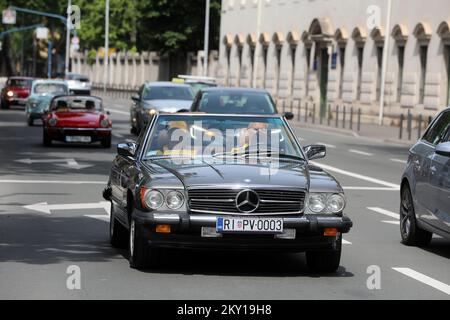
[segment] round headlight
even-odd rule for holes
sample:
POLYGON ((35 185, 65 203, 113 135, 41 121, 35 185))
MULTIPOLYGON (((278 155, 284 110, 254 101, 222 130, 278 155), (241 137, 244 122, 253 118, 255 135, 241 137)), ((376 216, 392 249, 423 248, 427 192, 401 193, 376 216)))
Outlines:
POLYGON ((14 96, 14 92, 12 91, 8 91, 7 94, 8 97, 13 97, 14 96))
POLYGON ((173 210, 177 210, 181 208, 183 206, 184 202, 184 197, 182 193, 177 191, 171 191, 173 192, 169 192, 166 197, 166 203, 168 207, 169 208, 173 210))
POLYGON ((148 109, 148 114, 151 116, 155 115, 157 112, 158 111, 154 109, 150 109, 149 111, 148 109))
POLYGON ((328 198, 327 205, 327 211, 329 211, 331 213, 339 213, 343 211, 345 207, 346 203, 344 196, 340 194, 333 194, 328 198))
POLYGON ((56 118, 51 118, 50 120, 49 118, 48 124, 51 126, 56 126, 56 125, 58 121, 56 118))
POLYGON ((145 193, 144 200, 145 204, 147 208, 155 210, 160 208, 163 206, 164 202, 164 197, 162 193, 156 190, 150 190, 145 193))
POLYGON ((308 206, 310 210, 314 213, 319 213, 323 212, 326 207, 326 196, 323 194, 310 194, 308 198, 308 206))

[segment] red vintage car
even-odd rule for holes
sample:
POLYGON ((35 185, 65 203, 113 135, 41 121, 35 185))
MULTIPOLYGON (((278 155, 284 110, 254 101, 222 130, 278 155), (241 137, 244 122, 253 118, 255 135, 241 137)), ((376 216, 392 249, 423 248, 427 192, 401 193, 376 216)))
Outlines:
POLYGON ((13 105, 25 105, 28 98, 30 94, 32 83, 35 78, 25 77, 10 77, 7 81, 4 87, 1 92, 1 109, 9 109, 13 105))
POLYGON ((66 95, 54 97, 50 105, 50 110, 43 115, 43 142, 44 146, 50 146, 53 141, 57 141, 69 143, 77 143, 88 144, 98 142, 105 148, 111 148, 112 130, 112 122, 109 117, 109 113, 104 110, 101 98, 89 96, 72 96, 66 95))

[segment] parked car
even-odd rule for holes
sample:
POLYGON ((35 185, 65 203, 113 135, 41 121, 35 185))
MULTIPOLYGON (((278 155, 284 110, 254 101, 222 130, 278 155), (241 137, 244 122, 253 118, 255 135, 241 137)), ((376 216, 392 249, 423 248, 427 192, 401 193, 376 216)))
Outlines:
POLYGON ((97 97, 66 95, 52 98, 50 109, 45 115, 43 119, 44 123, 43 130, 43 142, 44 146, 50 146, 53 141, 57 141, 69 143, 81 143, 88 144, 98 142, 105 148, 111 148, 112 132, 112 122, 103 106, 102 99, 97 97))
POLYGON ((131 132, 137 134, 146 126, 150 118, 157 112, 171 112, 175 113, 184 110, 188 110, 192 103, 194 96, 190 86, 183 84, 177 84, 169 82, 147 82, 139 89, 138 94, 132 97, 133 103, 131 110, 131 132))
POLYGON ((189 85, 192 87, 194 94, 197 94, 201 89, 213 87, 217 87, 217 82, 215 78, 207 77, 193 76, 183 75, 179 75, 178 78, 174 78, 172 82, 176 83, 180 83, 189 85))
POLYGON ((65 79, 68 85, 70 92, 77 95, 90 95, 91 93, 91 84, 90 80, 87 76, 75 73, 68 73, 65 77, 65 79))
POLYGON ((157 114, 147 130, 141 134, 137 143, 118 144, 118 154, 113 164, 108 184, 102 196, 111 203, 110 240, 114 247, 129 247, 131 267, 139 268, 157 265, 161 248, 184 248, 245 250, 301 252, 306 252, 308 266, 314 271, 333 272, 339 267, 342 247, 342 234, 350 231, 353 222, 343 213, 346 203, 343 189, 333 176, 308 161, 326 156, 325 146, 309 146, 302 149, 285 118, 278 116, 252 116, 179 113, 175 114, 157 114), (267 146, 247 143, 255 132, 273 137, 267 146), (177 149, 179 139, 172 139, 180 134, 187 138, 186 149, 177 149), (224 135, 237 143, 218 147, 225 142, 224 135), (212 141, 217 144, 210 155, 212 141))
MULTIPOLYGON (((232 88, 218 87, 216 88, 211 88, 201 89, 196 96, 191 107, 191 112, 199 112, 221 114, 242 114, 265 115, 275 115, 279 113, 274 102, 270 94, 265 90, 245 88, 232 88)), ((294 116, 289 111, 283 115, 289 120, 292 120, 294 116)))
POLYGON ((431 124, 422 138, 411 148, 407 166, 402 179, 401 190, 400 227, 403 244, 412 245, 424 246, 430 243, 433 233, 450 240, 450 108, 442 112, 431 124))
POLYGON ((29 126, 33 126, 35 120, 41 119, 45 112, 49 110, 50 103, 52 99, 56 96, 61 95, 65 95, 69 94, 69 90, 66 82, 62 81, 54 80, 35 80, 32 84, 31 93, 26 102, 26 116, 27 122, 29 126))
POLYGON ((25 105, 26 101, 30 94, 33 78, 27 77, 10 77, 1 91, 1 109, 9 109, 13 105, 25 105))

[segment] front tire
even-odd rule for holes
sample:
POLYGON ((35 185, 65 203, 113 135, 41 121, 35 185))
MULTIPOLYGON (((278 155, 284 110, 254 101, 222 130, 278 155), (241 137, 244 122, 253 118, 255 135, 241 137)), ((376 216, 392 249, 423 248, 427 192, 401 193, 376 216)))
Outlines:
POLYGON ((322 273, 333 273, 337 271, 340 265, 341 256, 342 250, 342 237, 337 242, 338 250, 319 252, 306 252, 306 259, 308 268, 312 271, 322 273))
POLYGON ((1 104, 1 108, 4 109, 10 109, 9 103, 5 101, 2 99, 1 104))
POLYGON ((401 198, 400 217, 400 231, 402 239, 402 243, 408 246, 427 246, 431 241, 433 233, 419 228, 417 223, 412 195, 409 186, 405 186, 402 190, 401 198))
POLYGON ((110 241, 111 245, 115 248, 126 248, 128 243, 128 233, 125 227, 119 222, 117 220, 115 217, 115 213, 114 206, 115 205, 111 204, 110 225, 110 241))
POLYGON ((52 144, 52 140, 44 128, 43 133, 43 145, 46 147, 50 147, 52 144))
POLYGON ((129 262, 131 268, 139 269, 146 268, 155 267, 159 258, 159 252, 157 248, 152 248, 149 244, 142 231, 137 224, 133 218, 130 223, 129 242, 129 262))
POLYGON ((112 138, 113 137, 109 136, 108 137, 102 140, 101 143, 102 147, 106 149, 111 148, 112 142, 112 138))
POLYGON ((33 119, 30 117, 28 117, 27 120, 28 127, 29 125, 30 127, 34 125, 34 119, 33 119))

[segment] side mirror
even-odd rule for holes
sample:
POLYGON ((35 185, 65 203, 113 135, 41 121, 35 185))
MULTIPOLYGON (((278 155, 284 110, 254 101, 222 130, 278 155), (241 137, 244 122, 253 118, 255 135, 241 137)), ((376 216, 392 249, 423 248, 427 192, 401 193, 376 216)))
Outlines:
POLYGON ((304 147, 304 152, 305 152, 308 159, 310 160, 314 160, 321 159, 325 158, 327 153, 326 148, 325 146, 319 145, 312 145, 304 147))
POLYGON ((137 147, 136 143, 132 142, 128 142, 130 143, 126 143, 118 144, 117 149, 119 155, 125 157, 130 157, 134 158, 136 154, 137 147))
POLYGON ((284 116, 287 120, 293 120, 294 118, 294 114, 291 112, 286 112, 285 111, 284 116))
POLYGON ((140 100, 140 96, 137 94, 133 94, 131 98, 134 102, 139 102, 140 100))
POLYGON ((442 156, 449 157, 450 157, 450 142, 444 142, 446 143, 441 143, 436 146, 435 153, 442 156))

